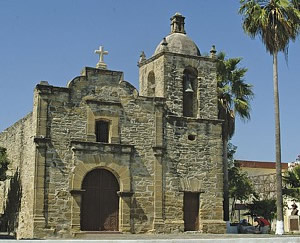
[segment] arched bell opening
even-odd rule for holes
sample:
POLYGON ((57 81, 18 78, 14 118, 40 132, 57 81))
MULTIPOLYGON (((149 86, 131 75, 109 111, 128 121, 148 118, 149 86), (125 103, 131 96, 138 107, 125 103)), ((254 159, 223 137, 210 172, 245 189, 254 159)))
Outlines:
POLYGON ((192 68, 188 68, 184 70, 183 77, 183 116, 190 117, 196 117, 197 115, 197 76, 198 76, 196 71, 192 68))
POLYGON ((155 80, 155 75, 153 71, 150 71, 148 75, 148 83, 147 81, 148 87, 147 86, 148 92, 148 96, 152 96, 151 97, 155 96, 156 85, 155 80))

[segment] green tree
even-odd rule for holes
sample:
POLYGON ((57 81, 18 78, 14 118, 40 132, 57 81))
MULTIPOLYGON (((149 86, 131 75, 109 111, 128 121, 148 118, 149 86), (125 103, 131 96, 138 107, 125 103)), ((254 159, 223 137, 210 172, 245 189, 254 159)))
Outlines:
POLYGON ((3 181, 7 179, 6 172, 8 168, 9 162, 8 157, 7 159, 6 149, 2 147, 0 147, 0 181, 3 181))
POLYGON ((293 168, 293 169, 286 172, 283 177, 283 181, 285 182, 286 186, 283 190, 283 194, 297 201, 300 201, 300 165, 297 166, 293 168))
POLYGON ((229 195, 233 200, 231 207, 232 208, 231 212, 231 216, 233 217, 235 210, 235 205, 237 200, 238 200, 243 203, 246 200, 256 196, 253 186, 249 178, 247 173, 242 171, 237 164, 233 166, 228 169, 229 185, 229 195))
POLYGON ((243 29, 251 38, 260 37, 267 50, 273 57, 273 75, 274 97, 275 125, 276 164, 277 196, 277 221, 276 234, 283 234, 284 231, 283 226, 283 211, 282 188, 281 163, 280 121, 279 106, 278 77, 277 57, 279 52, 284 52, 287 58, 289 40, 295 41, 296 38, 299 32, 300 19, 299 6, 299 0, 240 0, 241 5, 239 12, 243 17, 243 29))
POLYGON ((261 200, 257 199, 253 199, 252 203, 251 204, 247 204, 246 206, 248 209, 249 211, 244 215, 250 215, 252 218, 257 216, 261 216, 266 219, 270 221, 271 221, 275 218, 276 212, 276 200, 274 199, 265 199, 261 200))
POLYGON ((224 52, 220 52, 217 56, 218 61, 217 68, 217 75, 218 97, 218 111, 219 109, 218 118, 224 120, 222 129, 223 143, 223 147, 224 155, 223 153, 224 183, 224 202, 223 206, 224 212, 224 220, 229 222, 229 199, 228 176, 228 160, 227 147, 229 139, 233 136, 235 129, 235 115, 237 114, 242 120, 246 120, 250 119, 250 101, 253 97, 252 85, 245 83, 244 77, 248 69, 239 67, 242 58, 226 58, 226 54, 224 52))
POLYGON ((234 145, 230 142, 228 142, 227 149, 227 154, 228 164, 228 168, 231 168, 236 165, 234 158, 234 154, 236 153, 237 148, 238 147, 234 145))

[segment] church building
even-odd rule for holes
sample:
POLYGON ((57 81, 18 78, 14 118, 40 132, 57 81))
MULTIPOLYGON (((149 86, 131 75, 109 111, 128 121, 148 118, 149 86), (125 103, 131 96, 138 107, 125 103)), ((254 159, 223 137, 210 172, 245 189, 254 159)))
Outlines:
POLYGON ((87 67, 65 87, 56 87, 43 80, 35 86, 33 111, 0 134, 0 146, 6 148, 10 163, 10 178, 0 190, 1 196, 2 220, 16 232, 17 238, 72 238, 81 237, 89 233, 117 232, 122 233, 175 233, 189 231, 197 231, 201 233, 225 233, 226 225, 223 219, 223 210, 222 121, 218 119, 217 80, 216 82, 216 52, 213 46, 209 56, 202 56, 196 44, 186 35, 183 16, 177 12, 171 19, 171 32, 158 45, 153 55, 148 60, 143 52, 138 63, 139 71, 139 91, 123 78, 123 72, 109 70, 103 59, 105 52, 102 47, 96 51, 100 56, 100 60, 95 68, 87 67))

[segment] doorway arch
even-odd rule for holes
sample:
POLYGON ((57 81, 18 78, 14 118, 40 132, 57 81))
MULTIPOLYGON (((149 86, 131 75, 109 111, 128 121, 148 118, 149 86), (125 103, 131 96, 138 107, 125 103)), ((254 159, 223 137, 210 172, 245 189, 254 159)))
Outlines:
POLYGON ((84 192, 82 196, 81 213, 81 218, 80 223, 82 231, 119 231, 119 198, 117 193, 120 189, 119 184, 115 176, 109 171, 105 169, 98 169, 93 170, 86 174, 83 180, 82 185, 82 189, 84 192))

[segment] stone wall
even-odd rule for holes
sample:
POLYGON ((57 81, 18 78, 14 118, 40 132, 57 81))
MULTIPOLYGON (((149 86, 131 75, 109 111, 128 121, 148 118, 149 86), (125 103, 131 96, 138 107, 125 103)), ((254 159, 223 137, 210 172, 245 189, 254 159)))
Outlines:
POLYGON ((154 72, 155 82, 155 96, 158 97, 164 97, 166 96, 164 84, 165 71, 163 67, 164 67, 165 57, 161 55, 158 55, 154 57, 147 60, 146 65, 141 65, 139 69, 139 85, 140 95, 143 96, 150 96, 149 93, 149 85, 148 81, 150 72, 154 72))
MULTIPOLYGON (((44 191, 40 191, 43 195, 44 200, 37 202, 37 204, 41 204, 44 211, 43 228, 35 228, 35 237, 63 237, 70 236, 71 220, 71 210, 70 190, 69 186, 72 176, 71 172, 74 167, 74 163, 72 159, 72 153, 70 145, 70 140, 75 140, 86 141, 86 110, 81 109, 80 100, 75 98, 86 92, 82 86, 79 86, 78 89, 70 90, 67 88, 54 87, 50 85, 37 85, 35 93, 39 95, 40 99, 44 101, 45 113, 46 118, 45 129, 46 133, 42 135, 48 139, 46 143, 44 163, 44 191)), ((78 80, 84 79, 82 76, 75 79, 78 80)))
POLYGON ((140 80, 141 94, 145 95, 149 94, 148 89, 149 87, 147 78, 150 73, 154 72, 156 88, 156 95, 160 95, 165 98, 165 102, 163 146, 165 148, 165 152, 162 157, 163 169, 163 184, 164 196, 163 203, 164 207, 163 212, 163 216, 165 221, 164 232, 177 231, 183 231, 183 202, 184 192, 189 192, 200 193, 200 230, 203 232, 224 232, 225 228, 223 221, 223 196, 222 145, 221 130, 222 122, 218 120, 216 69, 216 60, 212 58, 186 55, 165 51, 139 63, 140 71, 140 80), (191 70, 196 74, 196 83, 194 92, 196 95, 196 113, 193 118, 183 118, 183 81, 184 73, 186 69, 191 70))
POLYGON ((178 116, 183 116, 183 73, 187 68, 194 69, 197 74, 197 91, 196 89, 198 103, 197 106, 197 113, 195 117, 207 119, 217 119, 218 114, 217 99, 216 67, 216 60, 211 58, 197 56, 193 56, 163 52, 139 64, 140 70, 139 79, 141 90, 141 95, 147 96, 148 92, 148 77, 150 72, 154 72, 156 88, 155 91, 157 97, 163 97, 167 99, 166 103, 168 107, 168 112, 178 116))
MULTIPOLYGON (((135 192, 132 201, 132 223, 133 227, 132 232, 145 232, 152 229, 153 213, 153 162, 154 158, 152 148, 154 144, 155 134, 154 118, 155 114, 154 100, 149 98, 137 97, 137 93, 133 87, 119 79, 123 76, 116 72, 102 71, 100 75, 98 69, 86 69, 83 76, 74 79, 69 85, 69 90, 50 86, 37 86, 43 100, 47 100, 48 111, 47 118, 47 136, 51 139, 47 146, 45 175, 46 179, 45 188, 46 228, 50 228, 53 235, 63 237, 70 236, 71 227, 71 211, 72 197, 70 193, 70 181, 72 181, 73 172, 83 159, 76 159, 70 145, 72 141, 85 142, 95 142, 96 138, 90 135, 87 129, 90 123, 89 119, 102 118, 113 119, 117 117, 117 127, 112 128, 118 134, 119 138, 114 138, 122 145, 136 145, 130 159, 132 164, 128 165, 128 161, 124 161, 121 155, 115 154, 112 160, 124 167, 130 167, 131 181, 130 190, 135 192), (107 77, 116 77, 110 79, 107 77)), ((100 156, 100 161, 95 164, 95 169, 101 163, 106 165, 107 170, 112 167, 101 154, 90 152, 89 156, 90 160, 83 163, 95 163, 94 156, 100 156)))
POLYGON ((276 174, 274 173, 270 174, 261 175, 253 176, 249 176, 249 178, 251 181, 253 185, 254 189, 254 191, 258 194, 259 198, 264 199, 276 199, 276 174))
POLYGON ((189 60, 184 56, 175 57, 171 56, 157 59, 158 64, 150 64, 148 69, 143 71, 146 76, 152 66, 157 72, 156 77, 159 96, 171 92, 165 97, 150 97, 140 96, 135 88, 124 80, 121 72, 91 68, 85 68, 80 76, 72 80, 66 88, 52 86, 44 82, 35 88, 33 113, 27 117, 16 127, 12 127, 10 131, 0 135, 7 144, 20 144, 7 150, 14 162, 21 158, 23 163, 13 164, 20 169, 23 193, 22 208, 26 209, 27 215, 20 214, 18 237, 35 237, 39 238, 56 237, 69 238, 80 231, 81 183, 87 173, 95 168, 103 168, 113 172, 120 184, 120 216, 119 230, 123 232, 141 233, 150 232, 180 232, 184 231, 183 210, 183 200, 184 192, 192 192, 200 194, 199 231, 209 233, 223 233, 225 225, 222 221, 222 154, 221 121, 217 120, 216 93, 214 62, 205 59, 189 60), (198 69, 199 117, 187 118, 182 116, 182 79, 180 74, 174 78, 166 73, 173 67, 171 60, 175 60, 176 72, 184 72, 183 62, 198 69), (110 121, 110 136, 108 144, 96 143, 95 122, 98 118, 110 121), (204 72, 212 72, 212 74, 199 75, 204 72), (28 205, 34 205, 29 210, 28 205), (25 215, 29 220, 24 220, 25 215))
POLYGON ((32 227, 33 223, 33 203, 34 193, 33 189, 35 154, 35 146, 33 138, 34 136, 34 125, 35 123, 31 113, 7 129, 0 133, 0 146, 5 147, 7 150, 8 157, 10 161, 8 174, 10 175, 11 179, 6 181, 5 197, 1 196, 1 198, 5 198, 4 204, 6 208, 4 208, 4 217, 15 222, 8 222, 10 230, 14 231, 23 238, 27 238, 32 237, 33 229, 32 227))
POLYGON ((221 131, 221 124, 218 120, 214 122, 200 119, 169 117, 167 121, 166 140, 166 172, 165 185, 166 195, 165 199, 166 219, 167 222, 172 222, 173 217, 179 219, 183 218, 183 213, 182 209, 183 201, 183 192, 196 192, 200 193, 200 229, 204 232, 209 232, 203 227, 207 226, 209 221, 215 220, 219 227, 219 232, 222 232, 222 223, 223 207, 222 203, 223 199, 222 187, 223 183, 222 162, 222 144, 220 135, 221 131))
POLYGON ((145 232, 152 230, 152 226, 154 217, 154 197, 153 193, 154 189, 154 163, 155 159, 152 148, 155 144, 155 100, 141 97, 136 100, 137 101, 132 100, 126 104, 124 104, 124 110, 126 114, 126 118, 121 119, 121 143, 134 145, 134 153, 132 159, 131 174, 132 172, 132 189, 134 193, 132 200, 132 217, 134 228, 134 232, 139 233, 145 232))

